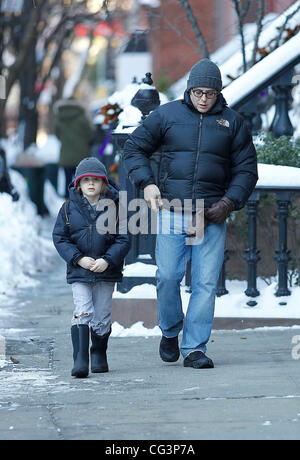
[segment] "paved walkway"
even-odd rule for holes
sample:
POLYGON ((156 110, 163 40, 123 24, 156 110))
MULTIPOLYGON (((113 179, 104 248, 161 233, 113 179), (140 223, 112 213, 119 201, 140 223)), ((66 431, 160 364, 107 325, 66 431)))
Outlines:
POLYGON ((91 374, 88 379, 80 380, 70 377, 70 370, 72 366, 69 324, 72 311, 71 289, 65 284, 64 266, 57 258, 57 266, 48 274, 39 277, 42 282, 37 288, 23 291, 17 304, 9 307, 15 316, 6 318, 1 327, 19 328, 23 330, 16 333, 11 329, 6 338, 6 353, 19 361, 19 365, 10 363, 0 370, 0 439, 29 439, 70 440, 81 439, 126 440, 277 439, 300 439, 300 359, 294 359, 300 357, 300 329, 293 328, 232 331, 213 331, 207 354, 212 357, 216 366, 213 370, 197 370, 183 368, 182 359, 174 364, 163 364, 158 355, 159 337, 111 338, 109 344, 110 373, 101 375, 91 374))

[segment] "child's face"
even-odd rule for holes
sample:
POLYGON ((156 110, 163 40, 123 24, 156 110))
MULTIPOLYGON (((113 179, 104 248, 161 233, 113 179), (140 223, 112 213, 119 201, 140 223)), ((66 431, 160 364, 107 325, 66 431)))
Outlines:
POLYGON ((89 176, 82 178, 80 181, 80 188, 84 197, 88 199, 95 199, 100 197, 101 192, 103 184, 103 178, 89 176))

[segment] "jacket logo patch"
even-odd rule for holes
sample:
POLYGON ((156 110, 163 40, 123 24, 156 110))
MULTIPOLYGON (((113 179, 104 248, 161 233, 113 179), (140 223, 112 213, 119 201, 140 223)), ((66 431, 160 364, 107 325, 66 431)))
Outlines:
POLYGON ((230 126, 230 124, 228 120, 224 119, 217 119, 216 121, 222 126, 229 128, 230 126))

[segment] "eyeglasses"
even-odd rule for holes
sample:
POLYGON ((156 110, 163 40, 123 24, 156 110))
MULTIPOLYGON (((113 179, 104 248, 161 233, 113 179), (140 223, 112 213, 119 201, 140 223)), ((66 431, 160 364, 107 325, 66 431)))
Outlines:
POLYGON ((191 90, 193 94, 197 99, 201 99, 204 95, 208 98, 206 99, 211 99, 215 98, 218 94, 218 92, 214 91, 203 91, 199 89, 195 89, 197 90, 191 90))

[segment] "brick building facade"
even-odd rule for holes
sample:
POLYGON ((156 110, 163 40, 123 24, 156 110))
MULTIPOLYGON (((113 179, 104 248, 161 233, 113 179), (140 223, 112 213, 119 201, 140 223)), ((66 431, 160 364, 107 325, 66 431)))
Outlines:
MULTIPOLYGON (((157 8, 144 7, 142 24, 148 22, 149 32, 149 45, 153 60, 153 73, 155 81, 159 81, 163 74, 169 84, 174 83, 188 71, 194 63, 204 56, 196 40, 189 21, 183 8, 177 0, 161 0, 161 6, 157 8)), ((209 52, 213 52, 227 42, 236 33, 237 25, 236 16, 230 0, 190 0, 190 4, 197 19, 201 30, 206 39, 209 52)), ((267 12, 281 13, 295 1, 289 0, 267 0, 267 12)), ((256 2, 253 5, 246 22, 254 22, 256 15, 256 2)))

